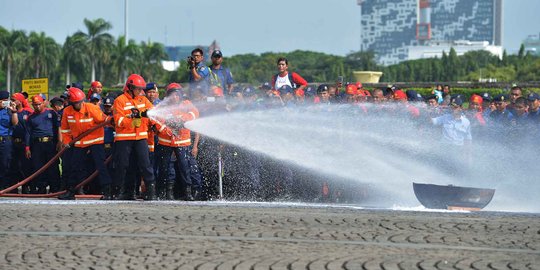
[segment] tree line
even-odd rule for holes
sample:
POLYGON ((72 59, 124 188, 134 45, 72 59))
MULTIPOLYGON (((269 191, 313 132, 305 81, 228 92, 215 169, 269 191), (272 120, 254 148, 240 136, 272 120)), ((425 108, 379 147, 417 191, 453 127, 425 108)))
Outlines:
MULTIPOLYGON (((131 73, 141 74, 145 79, 163 84, 173 81, 186 82, 188 73, 183 62, 178 70, 171 72, 164 70, 160 61, 169 59, 163 44, 151 41, 138 43, 133 40, 126 41, 124 36, 114 37, 109 32, 113 26, 103 19, 90 20, 84 19, 85 29, 67 37, 62 45, 44 33, 31 32, 27 34, 21 30, 7 30, 0 26, 0 88, 20 89, 21 79, 48 77, 52 88, 62 89, 64 85, 75 81, 88 83, 95 80, 99 80, 109 87, 123 83, 124 78, 131 73)), ((276 71, 276 59, 283 56, 289 60, 290 70, 298 72, 309 82, 334 82, 339 75, 350 81, 354 81, 353 70, 383 71, 382 82, 438 82, 477 81, 481 79, 495 79, 500 82, 513 82, 540 81, 540 57, 525 52, 523 44, 518 54, 509 56, 505 51, 501 59, 485 51, 469 52, 459 57, 454 49, 438 58, 405 61, 395 65, 381 66, 376 63, 376 54, 370 51, 352 52, 344 56, 340 56, 310 51, 298 50, 287 53, 268 52, 260 54, 244 54, 225 57, 224 65, 230 68, 237 82, 258 84, 269 80, 276 71)))

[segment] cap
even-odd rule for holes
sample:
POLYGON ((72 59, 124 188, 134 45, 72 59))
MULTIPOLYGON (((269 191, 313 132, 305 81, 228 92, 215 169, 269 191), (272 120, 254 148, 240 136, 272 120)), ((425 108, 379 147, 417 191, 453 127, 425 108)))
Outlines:
POLYGON ((64 100, 62 98, 58 97, 54 97, 54 98, 50 100, 50 104, 55 105, 60 105, 64 103, 64 100))
POLYGON ((272 88, 271 84, 268 82, 264 82, 261 86, 260 88, 263 90, 271 90, 272 88))
POLYGON ((407 89, 406 94, 408 100, 413 102, 418 101, 422 101, 423 99, 423 97, 414 90, 408 90, 407 89))
POLYGON ((114 102, 114 99, 110 97, 106 97, 104 100, 102 105, 105 106, 112 106, 114 102))
POLYGON ((211 57, 215 57, 218 58, 222 57, 222 52, 219 50, 214 50, 211 55, 211 57))
POLYGON ((450 105, 455 106, 462 106, 463 102, 462 98, 458 96, 457 97, 453 97, 450 102, 450 105))
MULTIPOLYGON (((215 86, 216 87, 212 87, 212 93, 214 97, 223 97, 224 95, 224 93, 223 88, 215 86)), ((239 91, 237 92, 241 92, 243 91, 239 91)))
POLYGON ((79 82, 75 82, 71 84, 71 86, 79 89, 84 89, 83 84, 79 82))
POLYGON ((90 98, 91 101, 95 100, 99 100, 97 101, 101 100, 101 96, 99 94, 95 93, 93 93, 90 98))
POLYGON ((252 96, 256 94, 256 90, 252 87, 250 86, 248 86, 243 89, 243 95, 247 97, 248 97, 252 96))
POLYGON ((287 85, 284 85, 279 88, 279 91, 282 96, 283 95, 287 93, 293 93, 293 88, 291 86, 287 85))
POLYGON ((322 84, 318 86, 317 91, 318 94, 325 91, 329 91, 329 89, 328 85, 324 84, 322 84))
POLYGON ((154 90, 158 89, 157 88, 157 84, 154 82, 149 82, 151 83, 147 83, 145 89, 145 91, 154 90))
POLYGON ((11 94, 7 91, 0 91, 0 99, 8 99, 10 95, 11 94))
POLYGON ((504 101, 508 100, 508 97, 507 96, 503 94, 500 94, 496 96, 493 99, 493 101, 498 102, 504 101))
POLYGON ((307 97, 310 97, 315 96, 316 92, 314 88, 315 87, 309 86, 307 86, 304 91, 304 95, 307 97))
POLYGON ((481 96, 485 102, 486 101, 491 102, 493 99, 491 95, 488 93, 486 92, 481 95, 481 96))
POLYGON ((527 99, 530 101, 540 100, 540 95, 538 93, 532 92, 527 96, 527 99))

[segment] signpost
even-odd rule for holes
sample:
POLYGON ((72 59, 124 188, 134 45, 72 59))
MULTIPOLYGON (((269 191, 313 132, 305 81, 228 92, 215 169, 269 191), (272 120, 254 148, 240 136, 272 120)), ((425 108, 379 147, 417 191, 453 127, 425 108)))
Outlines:
POLYGON ((29 97, 40 94, 45 94, 48 100, 48 87, 49 85, 48 78, 38 78, 36 79, 30 79, 22 80, 22 90, 23 92, 27 92, 29 97))

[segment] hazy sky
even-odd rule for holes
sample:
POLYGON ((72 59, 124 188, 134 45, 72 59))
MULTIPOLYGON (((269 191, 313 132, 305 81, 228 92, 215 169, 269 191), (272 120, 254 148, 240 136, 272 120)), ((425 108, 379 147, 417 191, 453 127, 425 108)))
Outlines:
MULTIPOLYGON (((360 14, 355 0, 183 0, 129 0, 129 38, 139 41, 153 41, 171 45, 209 45, 214 39, 218 41, 225 55, 248 53, 277 52, 286 52, 299 49, 342 55, 359 49, 359 28, 360 14)), ((0 0, 0 25, 8 29, 20 29, 28 31, 43 31, 62 44, 67 36, 79 30, 85 31, 83 19, 103 18, 113 24, 112 35, 117 36, 124 33, 124 0, 0 0)), ((540 34, 540 0, 504 0, 504 19, 503 44, 509 53, 517 51, 523 39, 532 34, 536 35, 540 34)))

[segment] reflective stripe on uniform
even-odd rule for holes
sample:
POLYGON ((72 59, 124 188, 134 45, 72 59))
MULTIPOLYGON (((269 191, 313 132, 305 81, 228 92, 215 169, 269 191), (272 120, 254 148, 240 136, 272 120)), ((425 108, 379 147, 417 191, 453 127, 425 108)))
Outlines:
POLYGON ((159 130, 159 132, 163 131, 166 127, 164 124, 159 130))
POLYGON ((72 131, 68 129, 69 130, 60 129, 61 133, 69 133, 72 131))
POLYGON ((120 117, 118 121, 118 125, 119 127, 121 123, 124 119, 124 117, 120 117))
POLYGON ((76 145, 85 144, 83 145, 90 144, 100 141, 104 140, 104 137, 100 137, 92 140, 83 141, 79 141, 75 143, 76 145))
POLYGON ((138 103, 137 108, 145 108, 146 106, 144 103, 143 104, 139 104, 138 103))
POLYGON ((189 114, 191 114, 194 120, 196 117, 195 113, 190 111, 189 114))
POLYGON ((126 106, 122 109, 126 110, 129 110, 135 108, 132 104, 131 106, 126 106))
POLYGON ((93 120, 93 118, 89 118, 87 119, 80 119, 79 122, 81 123, 92 122, 93 120))
POLYGON ((72 123, 76 123, 76 120, 69 120, 68 118, 67 122, 72 123))
POLYGON ((177 144, 189 143, 192 141, 189 139, 178 141, 174 141, 174 142, 170 140, 159 137, 158 140, 161 142, 177 144))
MULTIPOLYGON (((136 137, 137 135, 137 133, 118 133, 114 136, 117 137, 129 137, 131 136, 136 137)), ((138 133, 139 136, 144 136, 148 135, 148 132, 142 132, 138 133)))

